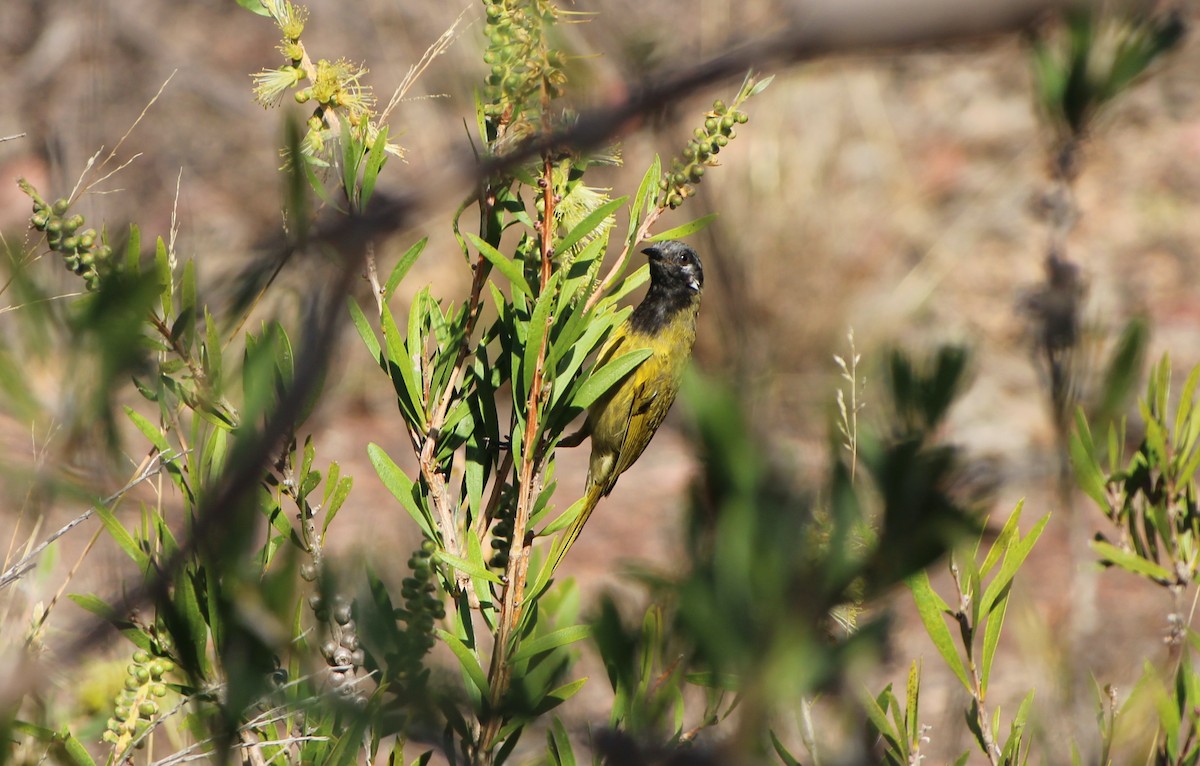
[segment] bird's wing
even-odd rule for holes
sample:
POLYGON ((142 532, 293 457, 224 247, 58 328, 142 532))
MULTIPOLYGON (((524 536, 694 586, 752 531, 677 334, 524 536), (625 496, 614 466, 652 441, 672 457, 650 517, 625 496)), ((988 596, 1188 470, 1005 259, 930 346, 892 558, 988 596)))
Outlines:
POLYGON ((654 379, 644 382, 636 388, 631 398, 627 425, 623 442, 618 454, 613 475, 613 480, 625 471, 640 457, 664 419, 673 398, 667 394, 661 380, 654 379))

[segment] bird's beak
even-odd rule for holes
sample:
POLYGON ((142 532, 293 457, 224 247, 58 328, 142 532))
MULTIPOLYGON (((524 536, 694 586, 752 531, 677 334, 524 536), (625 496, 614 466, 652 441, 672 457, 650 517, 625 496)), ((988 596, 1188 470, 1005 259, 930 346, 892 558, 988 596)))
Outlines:
POLYGON ((663 256, 662 252, 658 246, 654 245, 646 248, 641 251, 642 253, 647 255, 651 261, 656 261, 661 260, 663 256))

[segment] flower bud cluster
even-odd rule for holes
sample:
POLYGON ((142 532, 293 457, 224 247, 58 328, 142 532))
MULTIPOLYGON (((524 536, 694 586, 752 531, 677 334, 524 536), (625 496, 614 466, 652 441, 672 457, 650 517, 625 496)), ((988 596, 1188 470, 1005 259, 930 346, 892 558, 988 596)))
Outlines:
POLYGON ((511 118, 514 112, 519 111, 543 86, 549 99, 560 97, 566 81, 564 54, 545 45, 544 26, 554 22, 558 12, 553 5, 543 0, 524 2, 517 0, 486 0, 485 7, 487 45, 483 61, 490 67, 484 109, 487 116, 496 119, 503 117, 511 118))
POLYGON ((365 662, 365 652, 362 647, 354 617, 353 602, 339 593, 327 598, 319 594, 313 594, 309 599, 309 604, 318 620, 327 624, 329 636, 319 649, 328 666, 330 685, 337 695, 359 707, 366 707, 368 695, 354 681, 365 662))
POLYGON ((432 556, 435 547, 433 541, 425 540, 419 549, 412 554, 407 562, 412 574, 402 581, 401 595, 404 600, 403 616, 408 628, 406 633, 408 645, 400 658, 402 673, 409 678, 416 678, 421 671, 423 658, 433 647, 435 642, 433 631, 435 621, 445 618, 445 606, 437 594, 432 556))
POLYGON ((144 746, 144 735, 149 729, 161 711, 159 701, 168 694, 168 689, 164 680, 165 676, 174 670, 174 663, 170 660, 139 649, 133 655, 132 662, 128 667, 123 689, 114 700, 114 711, 102 736, 103 741, 114 745, 117 752, 123 753, 132 745, 139 748, 144 746))
POLYGON ((66 198, 59 198, 51 204, 44 200, 28 182, 22 179, 18 182, 20 187, 33 201, 33 211, 30 221, 33 228, 46 233, 49 246, 52 250, 61 254, 68 269, 83 279, 88 290, 98 289, 102 275, 111 270, 113 250, 93 228, 84 229, 85 218, 80 214, 68 215, 70 204, 66 198))
POLYGON ((502 570, 507 568, 513 540, 515 507, 513 495, 514 491, 512 485, 505 485, 502 496, 498 505, 499 509, 496 522, 492 528, 492 539, 490 545, 494 552, 488 566, 502 570))
POLYGON ((682 155, 672 161, 671 171, 660 180, 660 205, 674 209, 682 205, 685 199, 695 193, 695 186, 701 182, 707 167, 719 165, 715 157, 736 135, 735 126, 748 122, 748 116, 737 108, 736 104, 731 108, 722 101, 716 100, 711 111, 706 114, 703 127, 696 128, 682 155))

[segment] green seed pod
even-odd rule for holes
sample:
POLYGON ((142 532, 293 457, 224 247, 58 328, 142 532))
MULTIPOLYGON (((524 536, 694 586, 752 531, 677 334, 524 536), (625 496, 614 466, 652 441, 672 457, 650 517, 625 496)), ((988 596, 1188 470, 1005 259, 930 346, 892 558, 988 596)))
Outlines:
POLYGON ((719 100, 714 101, 713 110, 715 112, 719 115, 724 114, 727 108, 724 102, 718 99, 719 100))
POLYGON ((310 87, 305 89, 294 92, 294 99, 299 104, 307 103, 312 97, 312 91, 310 87))
POLYGON ((64 198, 59 198, 53 203, 52 208, 53 214, 60 216, 66 213, 69 208, 69 202, 64 198))
POLYGON ((114 709, 113 719, 122 722, 128 720, 130 711, 128 707, 123 706, 119 706, 114 709))
POLYGON ((432 540, 426 539, 421 543, 420 552, 424 557, 429 557, 435 551, 435 544, 432 540))
POLYGON ((111 247, 107 245, 101 245, 96 251, 96 257, 100 260, 106 260, 111 257, 113 251, 111 247))
POLYGON ((140 684, 145 684, 150 678, 150 673, 147 667, 134 665, 132 669, 131 676, 137 679, 140 684))
POLYGON ((705 170, 704 166, 700 165, 695 165, 690 168, 689 172, 690 180, 693 182, 699 182, 704 174, 705 170))
POLYGON ((140 684, 137 679, 132 676, 127 676, 124 682, 124 688, 130 691, 135 691, 140 688, 140 684))
POLYGON ((736 113, 736 120, 738 124, 743 124, 747 123, 749 118, 747 114, 740 111, 736 113))
POLYGON ((715 144, 720 147, 723 147, 727 145, 730 137, 723 135, 719 135, 714 138, 715 144))
POLYGON ((722 132, 727 131, 733 127, 736 122, 736 117, 732 114, 727 113, 721 120, 720 125, 722 132))
POLYGON ((74 235, 70 235, 62 239, 61 244, 62 249, 65 250, 74 251, 79 249, 80 238, 74 235))
POLYGON ((85 233, 79 236, 79 247, 82 249, 91 249, 95 244, 95 234, 94 233, 85 233))
POLYGON ((38 230, 45 230, 46 226, 50 219, 48 215, 44 212, 36 212, 31 218, 31 225, 38 230))
POLYGON ((139 705, 138 712, 140 717, 148 720, 157 714, 159 710, 157 703, 150 701, 145 701, 139 705))
POLYGON ((115 732, 120 732, 123 728, 123 719, 119 721, 114 718, 108 718, 106 725, 108 731, 115 732))
POLYGON ((168 689, 166 685, 162 683, 156 683, 151 686, 150 690, 152 695, 159 698, 165 697, 168 691, 168 689))
POLYGON ((736 138, 736 132, 734 129, 730 129, 727 133, 727 135, 728 139, 732 140, 732 139, 736 138))
POLYGON ((64 219, 63 224, 64 231, 70 233, 74 232, 84 224, 85 220, 83 216, 78 214, 75 214, 68 218, 64 219))
POLYGON ((102 741, 108 744, 117 744, 119 737, 117 733, 111 730, 106 729, 101 736, 102 741))
POLYGON ((675 209, 683 204, 683 198, 680 194, 676 193, 671 195, 668 200, 668 204, 670 208, 675 209))
POLYGON ((155 661, 149 664, 148 669, 149 675, 156 681, 161 679, 165 672, 162 663, 158 661, 155 661))
POLYGON ((56 234, 60 234, 63 230, 63 220, 59 217, 56 216, 49 219, 45 227, 48 232, 56 234))
POLYGON ((721 123, 720 124, 716 118, 711 117, 706 119, 704 125, 705 131, 710 134, 717 131, 721 123))
POLYGON ((706 140, 708 136, 704 129, 700 128, 695 128, 693 135, 698 141, 702 141, 706 140))

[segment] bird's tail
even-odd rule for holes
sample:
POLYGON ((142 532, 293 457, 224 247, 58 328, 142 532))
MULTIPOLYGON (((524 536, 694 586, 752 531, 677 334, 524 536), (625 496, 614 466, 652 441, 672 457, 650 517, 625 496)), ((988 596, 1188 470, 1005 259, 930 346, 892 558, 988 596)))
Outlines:
MULTIPOLYGON (((583 528, 595 507, 604 493, 604 484, 589 482, 584 497, 577 502, 578 513, 563 533, 556 538, 551 549, 548 567, 545 571, 549 574, 555 571, 561 563, 579 536, 583 528)), ((567 516, 575 509, 568 509, 567 516)))

